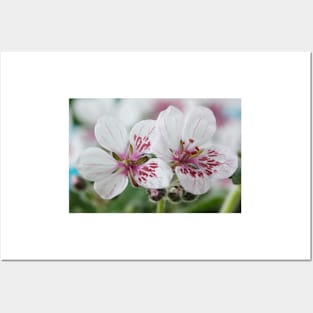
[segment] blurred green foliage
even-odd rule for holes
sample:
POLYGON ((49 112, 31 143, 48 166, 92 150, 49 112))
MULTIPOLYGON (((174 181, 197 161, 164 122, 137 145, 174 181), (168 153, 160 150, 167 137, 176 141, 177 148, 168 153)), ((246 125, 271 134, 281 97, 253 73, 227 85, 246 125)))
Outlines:
MULTIPOLYGON (((70 192, 69 205, 71 213, 152 213, 156 212, 156 203, 148 200, 147 192, 142 188, 133 188, 130 184, 123 193, 111 200, 103 200, 93 191, 92 184, 90 183, 85 191, 79 191, 71 190, 70 192)), ((219 189, 217 190, 213 190, 201 196, 192 202, 187 202, 171 203, 170 201, 166 201, 165 212, 170 213, 215 213, 219 212, 221 206, 227 194, 227 189, 219 189)), ((236 211, 240 211, 239 207, 236 211)))

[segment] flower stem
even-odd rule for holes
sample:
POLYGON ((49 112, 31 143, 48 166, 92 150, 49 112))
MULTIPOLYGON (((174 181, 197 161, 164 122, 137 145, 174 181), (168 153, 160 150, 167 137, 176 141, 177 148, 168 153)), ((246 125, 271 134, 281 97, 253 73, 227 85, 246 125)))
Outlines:
POLYGON ((234 185, 232 189, 227 196, 220 210, 220 213, 232 213, 236 207, 240 200, 241 196, 241 185, 234 185))
POLYGON ((164 200, 162 199, 158 201, 157 204, 156 213, 164 213, 164 200))

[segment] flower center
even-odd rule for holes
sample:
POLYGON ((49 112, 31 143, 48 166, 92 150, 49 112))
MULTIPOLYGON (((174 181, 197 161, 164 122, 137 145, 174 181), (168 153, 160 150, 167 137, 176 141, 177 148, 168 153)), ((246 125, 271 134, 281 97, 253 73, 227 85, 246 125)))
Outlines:
POLYGON ((118 155, 112 151, 112 155, 114 159, 118 161, 118 169, 117 169, 121 174, 125 175, 129 175, 132 177, 134 176, 134 172, 136 172, 138 167, 142 165, 148 161, 150 157, 143 155, 145 154, 137 154, 139 153, 133 151, 133 148, 131 144, 129 144, 128 152, 122 155, 118 155))
POLYGON ((196 169, 198 168, 198 165, 196 161, 196 157, 200 155, 203 151, 198 146, 192 147, 190 149, 190 145, 195 141, 191 138, 189 138, 189 140, 186 145, 186 141, 180 140, 180 148, 176 151, 172 151, 171 149, 172 155, 172 159, 173 159, 172 163, 172 167, 174 168, 178 165, 183 165, 196 169))

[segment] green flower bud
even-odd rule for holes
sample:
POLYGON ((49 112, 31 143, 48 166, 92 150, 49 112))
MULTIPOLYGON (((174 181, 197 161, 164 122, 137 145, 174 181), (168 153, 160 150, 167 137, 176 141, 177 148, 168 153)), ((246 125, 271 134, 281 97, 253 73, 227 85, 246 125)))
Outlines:
POLYGON ((181 186, 179 185, 177 186, 173 186, 168 189, 167 195, 169 200, 175 203, 180 201, 182 197, 182 192, 183 190, 181 186))
POLYGON ((182 199, 187 202, 190 202, 196 200, 198 196, 184 190, 183 192, 182 199))
POLYGON ((85 180, 82 177, 78 176, 73 176, 72 179, 72 185, 76 190, 80 191, 85 189, 87 185, 85 180))
POLYGON ((154 201, 152 202, 157 202, 161 200, 165 195, 166 193, 166 189, 148 189, 147 191, 149 196, 149 200, 154 201))

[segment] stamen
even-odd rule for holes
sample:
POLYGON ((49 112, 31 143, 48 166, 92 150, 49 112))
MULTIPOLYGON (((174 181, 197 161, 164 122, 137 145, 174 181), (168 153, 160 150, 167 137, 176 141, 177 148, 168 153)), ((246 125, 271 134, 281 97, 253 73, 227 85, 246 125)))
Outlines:
POLYGON ((114 159, 118 161, 122 161, 122 159, 114 152, 112 152, 112 155, 114 159))
POLYGON ((132 156, 133 152, 133 147, 130 143, 129 145, 129 156, 132 156))
POLYGON ((195 169, 199 169, 198 168, 195 164, 191 163, 187 163, 186 165, 191 168, 195 169))
POLYGON ((132 162, 128 159, 125 160, 125 165, 129 166, 131 163, 132 162))
POLYGON ((133 164, 137 166, 140 165, 144 164, 145 163, 149 160, 149 157, 145 156, 144 157, 137 159, 133 164))
POLYGON ((136 188, 136 187, 140 187, 139 186, 135 180, 133 174, 131 170, 130 169, 128 174, 130 175, 128 175, 132 186, 136 188))
POLYGON ((200 155, 203 151, 204 150, 199 150, 195 149, 194 152, 193 150, 190 156, 190 158, 194 158, 200 155))
POLYGON ((181 139, 180 142, 180 149, 182 153, 184 150, 184 143, 181 139))

